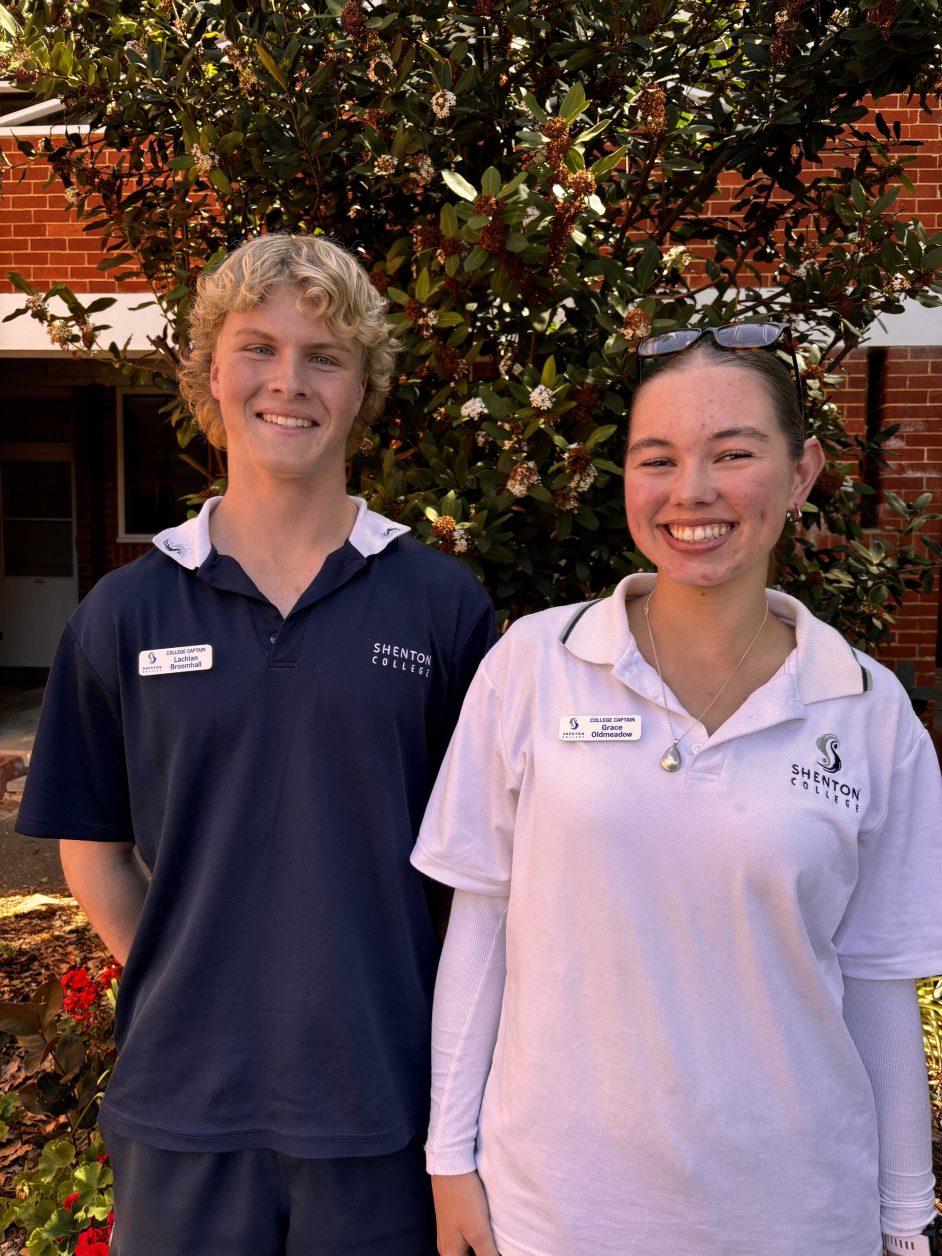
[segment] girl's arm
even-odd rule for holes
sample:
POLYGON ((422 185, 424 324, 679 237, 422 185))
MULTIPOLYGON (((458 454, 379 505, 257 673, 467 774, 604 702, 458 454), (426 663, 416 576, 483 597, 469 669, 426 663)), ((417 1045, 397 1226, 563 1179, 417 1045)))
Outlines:
POLYGON ((879 1134, 879 1181, 882 1229, 885 1235, 915 1238, 935 1215, 931 1143, 931 1112, 918 999, 914 981, 862 979, 845 976, 843 1012, 845 1021, 868 1074, 874 1094, 879 1134))
POLYGON ((475 1170, 475 1145, 484 1087, 491 1066, 500 1017, 506 972, 506 946, 505 925, 509 899, 458 890, 455 894, 435 990, 432 1049, 432 1103, 429 1135, 426 1149, 428 1170, 433 1179, 441 1256, 462 1256, 471 1248, 477 1256, 497 1256, 484 1190, 475 1170))

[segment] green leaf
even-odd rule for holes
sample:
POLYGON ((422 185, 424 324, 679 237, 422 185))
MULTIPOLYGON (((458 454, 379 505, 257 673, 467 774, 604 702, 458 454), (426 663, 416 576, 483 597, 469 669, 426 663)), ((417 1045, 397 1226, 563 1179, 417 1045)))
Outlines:
POLYGON ((474 201, 478 193, 476 189, 462 176, 455 171, 441 171, 441 177, 450 190, 466 201, 474 201))
POLYGON ((566 94, 559 108, 559 116, 568 123, 574 120, 586 107, 586 97, 584 88, 581 82, 577 82, 566 94))
POLYGON ((258 58, 261 63, 278 84, 287 91, 288 89, 288 82, 281 68, 261 42, 256 42, 255 47, 255 51, 258 58))
POLYGON ((15 288, 22 292, 30 295, 34 295, 36 290, 26 279, 16 272, 7 272, 7 278, 15 288))
POLYGON ((51 1140, 44 1145, 41 1152, 37 1168, 40 1177, 47 1181, 54 1179, 59 1170, 72 1163, 75 1156, 75 1150, 67 1140, 51 1140))
POLYGON ((548 388, 552 389, 556 386, 557 374, 555 358, 552 354, 546 360, 543 366, 540 379, 540 383, 548 388))
POLYGON ((16 36, 19 32, 19 28, 13 16, 5 6, 0 5, 0 27, 12 36, 16 36))
POLYGON ((464 261, 464 268, 465 272, 470 273, 477 270, 489 259, 490 255, 487 251, 478 246, 474 246, 464 261))
POLYGON ((500 192, 502 181, 499 171, 491 165, 484 173, 482 177, 482 190, 485 194, 496 197, 500 192))
POLYGON ((528 171, 523 170, 506 183, 501 186, 497 195, 502 199, 507 199, 519 188, 525 183, 528 177, 528 171))
POLYGON ((595 162, 590 168, 590 172, 594 175, 597 180, 602 178, 606 174, 619 165, 627 151, 627 146, 623 146, 595 162))
POLYGON ((618 431, 618 426, 613 424, 611 425, 604 425, 596 428, 584 442, 588 449, 592 449, 606 440, 616 432, 618 431))
POLYGON ((427 301, 431 291, 431 280, 429 272, 427 268, 423 268, 420 272, 415 284, 415 298, 421 302, 427 301))
POLYGON ((600 135, 610 124, 611 119, 604 119, 591 127, 574 138, 573 143, 577 145, 581 145, 586 143, 600 135))
POLYGON ((446 203, 441 208, 439 217, 441 230, 444 236, 448 238, 455 238, 458 233, 459 227, 457 215, 454 208, 450 203, 446 203))
POLYGON ((523 91, 522 98, 525 106, 528 111, 542 127, 547 121, 547 115, 534 96, 529 91, 523 91))

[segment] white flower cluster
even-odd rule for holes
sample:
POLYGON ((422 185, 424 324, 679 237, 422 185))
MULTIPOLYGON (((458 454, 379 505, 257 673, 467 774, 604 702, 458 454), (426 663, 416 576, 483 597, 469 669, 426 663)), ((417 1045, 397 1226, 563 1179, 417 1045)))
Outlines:
POLYGON ((426 154, 422 153, 415 158, 414 176, 420 183, 425 184, 429 183, 435 176, 436 170, 434 165, 426 154))
POLYGON ((539 473, 535 461, 527 460, 516 463, 509 476, 505 487, 513 496, 524 497, 531 487, 539 481, 539 473))
POLYGON ((78 188, 70 186, 65 189, 64 195, 66 203, 70 206, 74 206, 79 201, 81 194, 78 188))
POLYGON ((472 397, 463 404, 460 409, 460 413, 463 418, 470 419, 476 419, 487 413, 487 407, 481 398, 477 397, 472 397))
POLYGON ((539 217, 539 211, 535 206, 529 205, 525 211, 522 221, 523 228, 526 229, 533 221, 539 217))
POLYGON ((438 323, 440 315, 437 309, 426 308, 418 318, 416 324, 421 334, 427 338, 430 337, 434 328, 438 323))
POLYGON ((47 333, 51 342, 61 348, 67 348, 71 343, 71 335, 69 325, 67 321, 59 319, 55 319, 47 325, 47 333))
POLYGON ((196 171, 202 177, 207 177, 218 165, 218 155, 214 150, 210 149, 204 152, 199 144, 193 144, 190 151, 196 171))
POLYGON ((573 477, 570 483, 570 487, 577 492, 584 492, 591 487, 597 476, 597 470, 594 464, 590 464, 573 477))
POLYGON ((45 299, 38 294, 32 294, 27 299, 26 306, 31 314, 44 320, 48 315, 45 299))
POLYGON ((376 173, 384 175, 389 175, 393 173, 398 163, 398 158, 391 155, 385 154, 376 158, 374 165, 374 169, 376 173))
POLYGON ((431 107, 436 116, 440 119, 448 117, 456 103, 456 96, 453 92, 446 90, 440 90, 433 95, 431 99, 431 107))
POLYGON ((541 384, 532 390, 529 395, 529 400, 532 407, 539 410, 548 411, 552 409, 553 405, 553 393, 549 388, 541 384))
POLYGON ((673 270, 683 271, 692 262, 692 254, 682 245, 675 245, 664 251, 662 255, 662 269, 666 271, 673 270))

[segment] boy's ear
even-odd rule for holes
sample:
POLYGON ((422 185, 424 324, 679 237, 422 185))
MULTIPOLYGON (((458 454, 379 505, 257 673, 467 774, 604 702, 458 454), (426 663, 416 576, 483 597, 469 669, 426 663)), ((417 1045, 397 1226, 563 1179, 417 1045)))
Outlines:
POLYGON ((219 397, 218 370, 215 353, 214 352, 211 359, 210 374, 209 378, 210 382, 210 390, 214 398, 218 401, 219 397))

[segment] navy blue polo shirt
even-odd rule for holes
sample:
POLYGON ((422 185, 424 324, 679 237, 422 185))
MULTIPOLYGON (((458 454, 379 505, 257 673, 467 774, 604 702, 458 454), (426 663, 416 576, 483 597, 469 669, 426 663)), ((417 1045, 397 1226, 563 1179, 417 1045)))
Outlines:
POLYGON ((207 1151, 265 1146, 301 1158, 383 1154, 399 1149, 424 1128, 427 1114, 431 993, 438 949, 421 877, 408 863, 428 795, 471 676, 495 637, 492 604, 468 568, 404 535, 408 530, 368 511, 362 501, 349 541, 333 553, 285 620, 234 561, 211 548, 208 521, 214 498, 197 518, 158 536, 150 554, 100 580, 67 625, 50 677, 17 827, 29 836, 134 843, 152 876, 116 1010, 119 1058, 101 1116, 119 1134, 164 1148, 207 1151))

